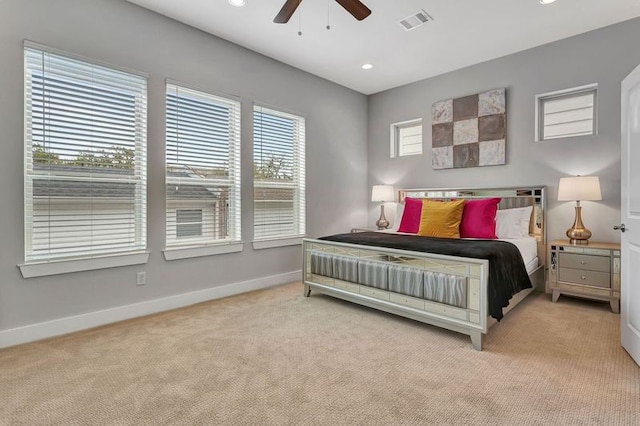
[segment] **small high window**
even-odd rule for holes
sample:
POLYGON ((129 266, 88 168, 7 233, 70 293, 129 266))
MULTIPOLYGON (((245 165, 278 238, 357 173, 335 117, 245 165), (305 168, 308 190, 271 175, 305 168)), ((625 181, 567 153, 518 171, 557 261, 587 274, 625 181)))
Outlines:
POLYGON ((548 93, 536 96, 536 141, 541 141, 562 138, 597 134, 597 84, 584 86, 548 93))
POLYGON ((391 127, 391 158, 398 157, 422 154, 422 119, 411 120, 392 124, 391 127))

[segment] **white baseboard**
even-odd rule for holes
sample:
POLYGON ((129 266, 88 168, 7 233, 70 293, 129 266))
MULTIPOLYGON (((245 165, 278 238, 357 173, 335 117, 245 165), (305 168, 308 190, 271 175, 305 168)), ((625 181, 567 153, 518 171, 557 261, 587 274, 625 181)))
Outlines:
POLYGON ((203 302, 297 281, 301 280, 301 270, 292 272, 201 290, 147 301, 89 313, 30 325, 6 330, 0 332, 0 348, 31 342, 74 332, 125 320, 187 306, 203 302))

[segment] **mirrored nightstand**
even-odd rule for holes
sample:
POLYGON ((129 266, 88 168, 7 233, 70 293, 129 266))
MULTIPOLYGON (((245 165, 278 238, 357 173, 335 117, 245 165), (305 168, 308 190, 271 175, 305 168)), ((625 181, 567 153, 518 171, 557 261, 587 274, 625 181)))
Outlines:
POLYGON ((549 243, 549 288, 552 292, 552 301, 556 303, 561 294, 581 297, 598 300, 609 301, 613 313, 619 313, 620 309, 620 244, 591 242, 587 245, 572 245, 566 240, 558 240, 549 243))

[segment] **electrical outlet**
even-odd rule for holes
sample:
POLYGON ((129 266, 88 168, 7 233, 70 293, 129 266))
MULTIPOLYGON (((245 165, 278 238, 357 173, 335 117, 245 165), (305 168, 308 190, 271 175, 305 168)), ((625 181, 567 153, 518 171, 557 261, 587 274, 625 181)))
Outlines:
POLYGON ((146 272, 144 271, 140 271, 142 272, 137 272, 136 277, 136 285, 138 286, 145 285, 146 283, 146 272))

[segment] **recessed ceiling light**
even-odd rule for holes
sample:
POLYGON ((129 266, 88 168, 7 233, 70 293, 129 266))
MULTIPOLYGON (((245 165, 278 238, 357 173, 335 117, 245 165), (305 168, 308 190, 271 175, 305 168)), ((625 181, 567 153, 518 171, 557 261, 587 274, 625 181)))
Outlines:
POLYGON ((539 3, 544 5, 549 4, 550 4, 556 1, 557 0, 539 0, 539 3))
POLYGON ((246 5, 246 0, 228 0, 230 4, 234 6, 239 7, 246 5))
POLYGON ((362 69, 364 70, 368 70, 373 68, 373 65, 369 63, 365 63, 367 64, 362 65, 362 69))

